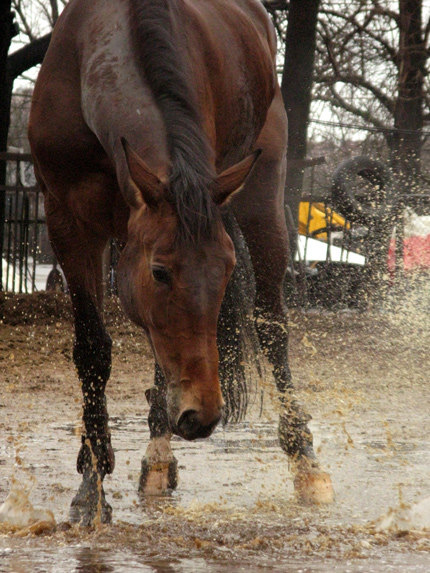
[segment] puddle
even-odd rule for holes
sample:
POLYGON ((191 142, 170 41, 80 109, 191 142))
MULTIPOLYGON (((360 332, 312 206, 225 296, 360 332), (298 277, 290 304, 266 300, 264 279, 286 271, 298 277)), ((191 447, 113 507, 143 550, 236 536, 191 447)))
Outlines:
MULTIPOLYGON (((281 560, 275 565, 269 563, 258 565, 250 561, 238 565, 227 560, 206 560, 201 558, 189 559, 179 559, 173 562, 147 559, 143 556, 137 556, 131 552, 123 551, 114 552, 93 550, 86 548, 67 548, 62 551, 61 558, 55 558, 52 554, 42 551, 35 556, 31 550, 22 550, 20 556, 10 560, 10 566, 9 571, 16 573, 25 573, 29 571, 36 573, 128 573, 132 572, 147 573, 258 573, 282 571, 289 573, 323 573, 329 572, 367 573, 371 572, 394 573, 401 571, 408 571, 415 573, 428 573, 428 557, 424 555, 418 555, 413 560, 400 554, 378 560, 370 559, 361 562, 353 561, 347 561, 341 564, 330 562, 329 567, 326 561, 317 561, 311 564, 303 560, 297 559, 281 560)), ((0 560, 5 555, 0 551, 0 560)), ((9 569, 0 569, 5 572, 9 569)))
POLYGON ((263 418, 250 417, 248 422, 217 429, 210 439, 189 443, 176 438, 171 442, 179 467, 179 487, 171 496, 142 503, 137 494, 141 460, 148 442, 147 405, 142 391, 152 380, 152 364, 137 332, 123 324, 112 336, 116 340, 112 378, 108 386, 108 406, 111 416, 112 442, 116 455, 115 473, 105 479, 106 496, 113 509, 113 525, 89 531, 67 526, 69 506, 81 480, 76 470, 81 410, 80 390, 70 356, 72 329, 70 324, 52 331, 51 327, 32 325, 10 327, 0 324, 0 360, 0 468, 0 505, 5 502, 15 480, 26 475, 34 487, 25 489, 27 497, 20 517, 39 508, 53 513, 58 527, 53 531, 26 532, 24 538, 12 529, 0 529, 0 573, 50 572, 54 573, 151 571, 232 572, 288 571, 295 572, 401 572, 427 573, 430 569, 430 533, 426 528, 430 490, 430 446, 429 333, 427 312, 417 315, 417 307, 411 304, 404 315, 295 315, 292 325, 291 361, 299 398, 311 412, 315 446, 324 469, 331 474, 336 496, 334 505, 314 508, 296 504, 288 462, 278 446, 276 415, 268 410, 263 418), (136 382, 136 372, 141 372, 142 382, 136 382))
MULTIPOLYGON (((139 474, 140 459, 149 436, 144 419, 137 417, 117 418, 114 422, 114 441, 117 458, 116 472, 105 479, 105 491, 114 511, 114 525, 91 532, 65 527, 69 503, 80 478, 64 460, 64 450, 69 451, 73 462, 76 437, 68 425, 50 427, 29 438, 21 455, 38 477, 31 499, 53 511, 59 525, 56 533, 46 533, 37 539, 30 531, 24 540, 11 533, 0 535, 0 571, 105 572, 148 571, 277 571, 334 571, 406 571, 427 572, 430 558, 430 532, 414 532, 397 537, 395 532, 381 531, 372 524, 392 506, 398 506, 400 495, 412 499, 427 487, 430 450, 427 440, 415 440, 413 447, 406 448, 394 441, 389 450, 377 439, 384 426, 370 425, 364 433, 362 426, 352 424, 347 428, 355 446, 346 448, 348 442, 335 420, 312 426, 321 457, 332 475, 336 490, 336 502, 332 506, 320 508, 303 507, 295 502, 288 464, 277 444, 275 422, 244 423, 218 430, 206 441, 188 443, 174 438, 173 447, 179 463, 180 481, 178 488, 171 496, 141 503, 136 491, 139 474), (57 436, 56 447, 50 437, 54 432, 57 436), (41 457, 45 458, 43 463, 35 464, 41 457), (413 479, 406 483, 412 471, 413 479)), ((6 460, 6 467, 14 460, 6 460)))

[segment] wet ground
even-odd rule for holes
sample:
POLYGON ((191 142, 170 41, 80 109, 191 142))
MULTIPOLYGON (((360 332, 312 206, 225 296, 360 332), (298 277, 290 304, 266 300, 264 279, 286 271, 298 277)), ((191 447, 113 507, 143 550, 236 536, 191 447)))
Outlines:
POLYGON ((430 568, 430 534, 413 523, 381 530, 379 518, 393 510, 418 502, 430 495, 430 361, 429 294, 422 284, 419 291, 405 294, 385 307, 363 313, 291 313, 291 364, 300 399, 313 416, 312 428, 321 463, 331 473, 337 501, 329 507, 307 508, 295 502, 288 464, 276 441, 276 403, 268 376, 254 393, 249 416, 244 423, 217 429, 210 439, 189 444, 176 438, 173 445, 179 464, 180 484, 171 497, 142 502, 136 493, 141 461, 149 436, 146 423, 147 407, 143 391, 152 382, 152 363, 145 339, 112 308, 106 316, 114 342, 114 364, 108 388, 108 403, 116 461, 115 473, 105 479, 105 491, 114 511, 113 525, 90 531, 68 526, 68 507, 80 480, 75 468, 80 428, 80 390, 71 359, 72 328, 66 303, 39 295, 28 298, 0 300, 3 322, 0 326, 0 506, 12 488, 28 490, 32 505, 54 512, 57 525, 56 530, 34 533, 0 524, 0 572, 40 572, 217 571, 275 571, 310 572, 324 571, 428 572, 430 568))

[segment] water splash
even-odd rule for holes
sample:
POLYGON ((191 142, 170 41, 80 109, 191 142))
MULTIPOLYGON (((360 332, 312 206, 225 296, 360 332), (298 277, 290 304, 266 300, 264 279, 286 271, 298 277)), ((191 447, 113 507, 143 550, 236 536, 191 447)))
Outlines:
POLYGON ((49 510, 34 507, 30 500, 30 495, 35 483, 35 478, 30 475, 28 483, 24 483, 15 478, 12 478, 10 491, 5 501, 0 507, 0 531, 5 532, 11 532, 24 534, 31 533, 38 534, 55 528, 56 524, 53 512, 49 510))
POLYGON ((430 531, 430 496, 412 505, 401 503, 398 508, 392 509, 375 523, 377 531, 396 531, 400 532, 423 531, 430 531))

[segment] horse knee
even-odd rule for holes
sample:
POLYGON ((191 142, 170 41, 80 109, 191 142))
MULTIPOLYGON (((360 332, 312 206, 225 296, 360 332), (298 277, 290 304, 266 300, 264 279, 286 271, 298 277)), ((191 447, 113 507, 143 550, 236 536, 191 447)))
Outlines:
POLYGON ((82 436, 82 443, 77 460, 77 469, 78 473, 83 474, 86 472, 97 472, 102 478, 107 474, 111 474, 115 466, 115 458, 110 438, 110 434, 106 431, 105 435, 94 437, 82 436))
POLYGON ((95 337, 76 338, 74 345, 73 356, 75 365, 77 369, 78 375, 81 381, 89 380, 94 381, 98 381, 104 385, 109 378, 111 369, 111 352, 112 342, 110 336, 105 332, 95 337))

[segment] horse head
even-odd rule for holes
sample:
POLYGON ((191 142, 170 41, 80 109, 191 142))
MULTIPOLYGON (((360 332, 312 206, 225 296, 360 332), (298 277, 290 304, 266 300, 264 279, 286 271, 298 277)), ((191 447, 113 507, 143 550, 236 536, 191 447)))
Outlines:
POLYGON ((154 173, 131 147, 123 141, 128 170, 127 190, 123 191, 130 209, 127 242, 118 265, 118 285, 121 302, 128 316, 145 330, 150 342, 157 362, 165 376, 167 412, 172 432, 188 440, 209 436, 221 418, 223 403, 218 373, 217 320, 227 284, 235 264, 235 253, 233 243, 223 226, 219 208, 227 203, 242 187, 258 156, 258 151, 219 175, 208 189, 214 204, 213 217, 209 224, 209 230, 192 240, 181 239, 179 228, 181 224, 175 204, 171 197, 168 180, 154 173))

